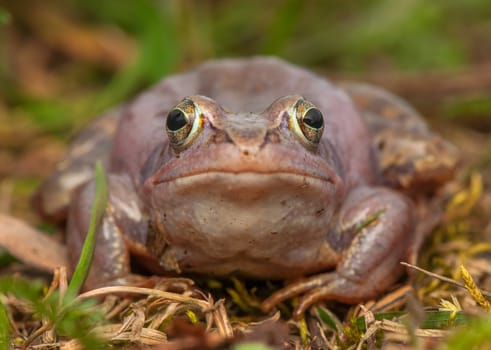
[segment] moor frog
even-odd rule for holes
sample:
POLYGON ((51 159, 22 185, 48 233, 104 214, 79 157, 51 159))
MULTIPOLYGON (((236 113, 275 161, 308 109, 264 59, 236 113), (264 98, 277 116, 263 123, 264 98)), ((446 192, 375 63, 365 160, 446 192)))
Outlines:
POLYGON ((292 295, 302 294, 299 312, 320 299, 356 302, 374 297, 393 283, 402 271, 400 264, 414 245, 417 220, 415 198, 429 196, 452 175, 456 163, 452 147, 430 131, 418 113, 400 99, 379 88, 360 84, 336 85, 308 71, 273 58, 213 60, 189 72, 168 77, 129 103, 110 112, 93 122, 74 142, 67 157, 37 195, 37 205, 45 215, 60 218, 68 217, 67 243, 72 264, 76 264, 88 225, 94 185, 91 180, 93 163, 98 158, 104 159, 108 173, 110 202, 99 230, 93 266, 87 286, 131 282, 130 255, 154 273, 196 273, 222 276, 234 274, 261 279, 301 279, 274 295, 264 303, 265 309, 292 295))

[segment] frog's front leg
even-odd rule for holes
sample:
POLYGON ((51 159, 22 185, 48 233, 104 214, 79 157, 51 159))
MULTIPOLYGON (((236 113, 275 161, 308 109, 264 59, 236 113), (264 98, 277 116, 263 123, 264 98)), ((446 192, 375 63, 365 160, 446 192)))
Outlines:
POLYGON ((270 310, 273 306, 286 299, 298 295, 303 294, 293 316, 298 319, 307 308, 316 302, 327 299, 350 303, 355 303, 375 297, 395 282, 402 272, 402 268, 399 262, 404 259, 413 238, 415 223, 412 202, 403 195, 387 188, 369 187, 362 187, 354 190, 349 194, 339 214, 337 222, 328 234, 326 244, 340 252, 340 259, 335 271, 313 276, 293 283, 273 294, 262 303, 263 310, 270 310))
MULTIPOLYGON (((147 253, 145 247, 147 232, 147 222, 143 216, 139 199, 128 176, 108 175, 108 182, 109 202, 96 234, 96 242, 92 266, 85 284, 85 288, 92 288, 110 284, 124 284, 139 281, 135 275, 131 275, 130 266, 130 254, 135 254, 145 257, 147 253)), ((95 193, 95 181, 91 181, 75 192, 68 214, 67 245, 69 253, 69 263, 73 269, 77 263, 84 243, 90 220, 91 209, 95 193)))

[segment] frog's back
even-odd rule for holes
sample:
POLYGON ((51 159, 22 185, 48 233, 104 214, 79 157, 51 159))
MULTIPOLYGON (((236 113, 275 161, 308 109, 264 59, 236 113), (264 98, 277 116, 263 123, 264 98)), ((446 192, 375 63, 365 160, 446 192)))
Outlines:
POLYGON ((372 136, 373 147, 377 155, 377 161, 385 184, 404 191, 412 196, 427 192, 433 192, 453 177, 457 163, 458 157, 455 147, 431 131, 424 119, 414 108, 401 98, 379 87, 362 83, 344 83, 340 85, 350 96, 368 125, 372 136))

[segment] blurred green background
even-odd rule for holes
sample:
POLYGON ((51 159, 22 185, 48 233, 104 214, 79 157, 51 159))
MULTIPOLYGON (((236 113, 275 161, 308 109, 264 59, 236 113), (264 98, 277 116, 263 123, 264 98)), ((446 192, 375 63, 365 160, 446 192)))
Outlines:
POLYGON ((53 161, 62 155, 65 141, 80 127, 99 112, 135 94, 167 74, 187 69, 205 60, 219 57, 244 56, 263 54, 280 56, 294 63, 305 66, 337 79, 362 79, 380 84, 405 96, 431 117, 456 120, 479 132, 491 131, 491 3, 487 0, 452 1, 448 0, 375 0, 362 2, 353 0, 310 1, 294 0, 252 1, 198 0, 194 1, 162 0, 0 0, 0 177, 35 177, 45 175, 53 161))

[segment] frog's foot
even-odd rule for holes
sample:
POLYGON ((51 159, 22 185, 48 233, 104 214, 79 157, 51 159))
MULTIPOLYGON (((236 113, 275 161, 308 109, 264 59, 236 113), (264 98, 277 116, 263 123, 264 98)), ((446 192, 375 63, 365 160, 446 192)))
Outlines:
POLYGON ((296 320, 300 319, 303 313, 311 306, 322 300, 334 300, 352 304, 369 298, 374 297, 380 293, 380 289, 375 287, 371 280, 364 283, 361 280, 353 281, 341 276, 336 272, 331 272, 313 276, 309 278, 302 279, 283 288, 273 294, 263 301, 261 305, 262 310, 266 312, 270 310, 279 303, 285 300, 296 296, 300 296, 299 302, 294 311, 293 318, 296 320))
POLYGON ((274 306, 287 299, 306 293, 301 298, 299 303, 294 311, 294 319, 299 319, 308 307, 321 300, 324 299, 324 292, 322 296, 317 293, 321 289, 329 294, 331 293, 331 288, 327 287, 335 282, 335 273, 323 273, 325 274, 316 275, 310 278, 302 279, 287 286, 277 291, 262 302, 261 309, 266 312, 270 311, 274 306))

